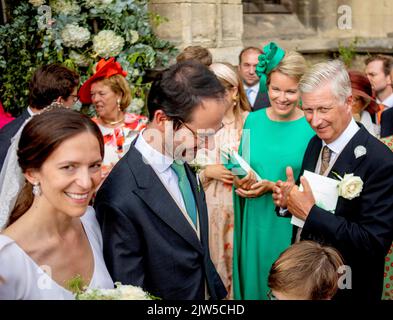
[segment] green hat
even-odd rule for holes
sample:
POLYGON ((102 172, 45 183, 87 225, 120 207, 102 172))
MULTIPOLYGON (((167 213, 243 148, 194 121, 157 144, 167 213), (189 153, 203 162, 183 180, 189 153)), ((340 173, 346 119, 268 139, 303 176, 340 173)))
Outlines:
POLYGON ((258 56, 259 62, 256 67, 256 73, 260 78, 260 91, 263 93, 268 92, 266 83, 267 79, 267 74, 271 72, 281 61, 285 55, 285 51, 279 47, 273 42, 271 42, 263 48, 263 53, 258 56))

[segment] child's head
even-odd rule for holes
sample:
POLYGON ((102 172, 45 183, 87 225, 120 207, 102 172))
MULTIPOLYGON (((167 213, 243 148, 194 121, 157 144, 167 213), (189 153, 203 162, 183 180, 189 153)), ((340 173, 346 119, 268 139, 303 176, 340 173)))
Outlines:
POLYGON ((337 291, 339 275, 338 270, 344 263, 339 253, 333 247, 324 246, 312 241, 303 241, 294 244, 282 253, 272 266, 268 279, 268 285, 273 295, 280 300, 320 300, 331 299, 337 291))

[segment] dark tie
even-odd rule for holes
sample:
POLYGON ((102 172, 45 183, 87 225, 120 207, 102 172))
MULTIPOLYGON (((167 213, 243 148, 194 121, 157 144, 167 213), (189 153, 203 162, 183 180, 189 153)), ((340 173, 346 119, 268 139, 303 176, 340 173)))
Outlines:
POLYGON ((189 180, 188 180, 184 165, 185 164, 180 164, 173 162, 171 166, 173 170, 174 170, 178 177, 178 183, 186 208, 188 214, 195 226, 197 225, 197 213, 195 201, 194 197, 189 180))
POLYGON ((331 156, 331 150, 325 145, 322 150, 321 162, 321 166, 319 174, 322 175, 324 174, 326 170, 329 166, 329 164, 331 156))

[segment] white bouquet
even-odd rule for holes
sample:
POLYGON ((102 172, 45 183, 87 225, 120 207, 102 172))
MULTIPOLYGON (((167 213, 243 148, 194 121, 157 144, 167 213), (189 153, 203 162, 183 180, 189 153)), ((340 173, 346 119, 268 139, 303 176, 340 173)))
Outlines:
POLYGON ((157 299, 146 292, 141 288, 136 286, 128 285, 123 285, 117 281, 115 284, 116 288, 112 289, 89 289, 83 292, 76 295, 76 300, 150 300, 157 299))

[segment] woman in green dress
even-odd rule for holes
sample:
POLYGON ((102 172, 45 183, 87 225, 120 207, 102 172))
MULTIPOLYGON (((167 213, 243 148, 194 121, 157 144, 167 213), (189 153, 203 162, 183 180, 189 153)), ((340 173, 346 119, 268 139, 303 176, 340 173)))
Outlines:
POLYGON ((272 189, 276 181, 286 179, 286 167, 291 166, 294 170, 294 175, 298 176, 305 150, 309 141, 314 133, 306 121, 303 113, 299 106, 300 101, 298 87, 299 80, 306 70, 306 61, 298 52, 290 52, 286 53, 274 44, 270 42, 263 50, 257 70, 261 79, 261 90, 267 87, 271 106, 252 113, 248 116, 244 126, 239 152, 263 180, 256 183, 254 174, 249 174, 243 179, 235 178, 236 189, 234 195, 235 223, 233 281, 235 299, 268 299, 267 294, 269 290, 267 283, 268 275, 272 264, 285 249, 291 245, 292 227, 289 219, 276 216, 272 195, 272 189))

